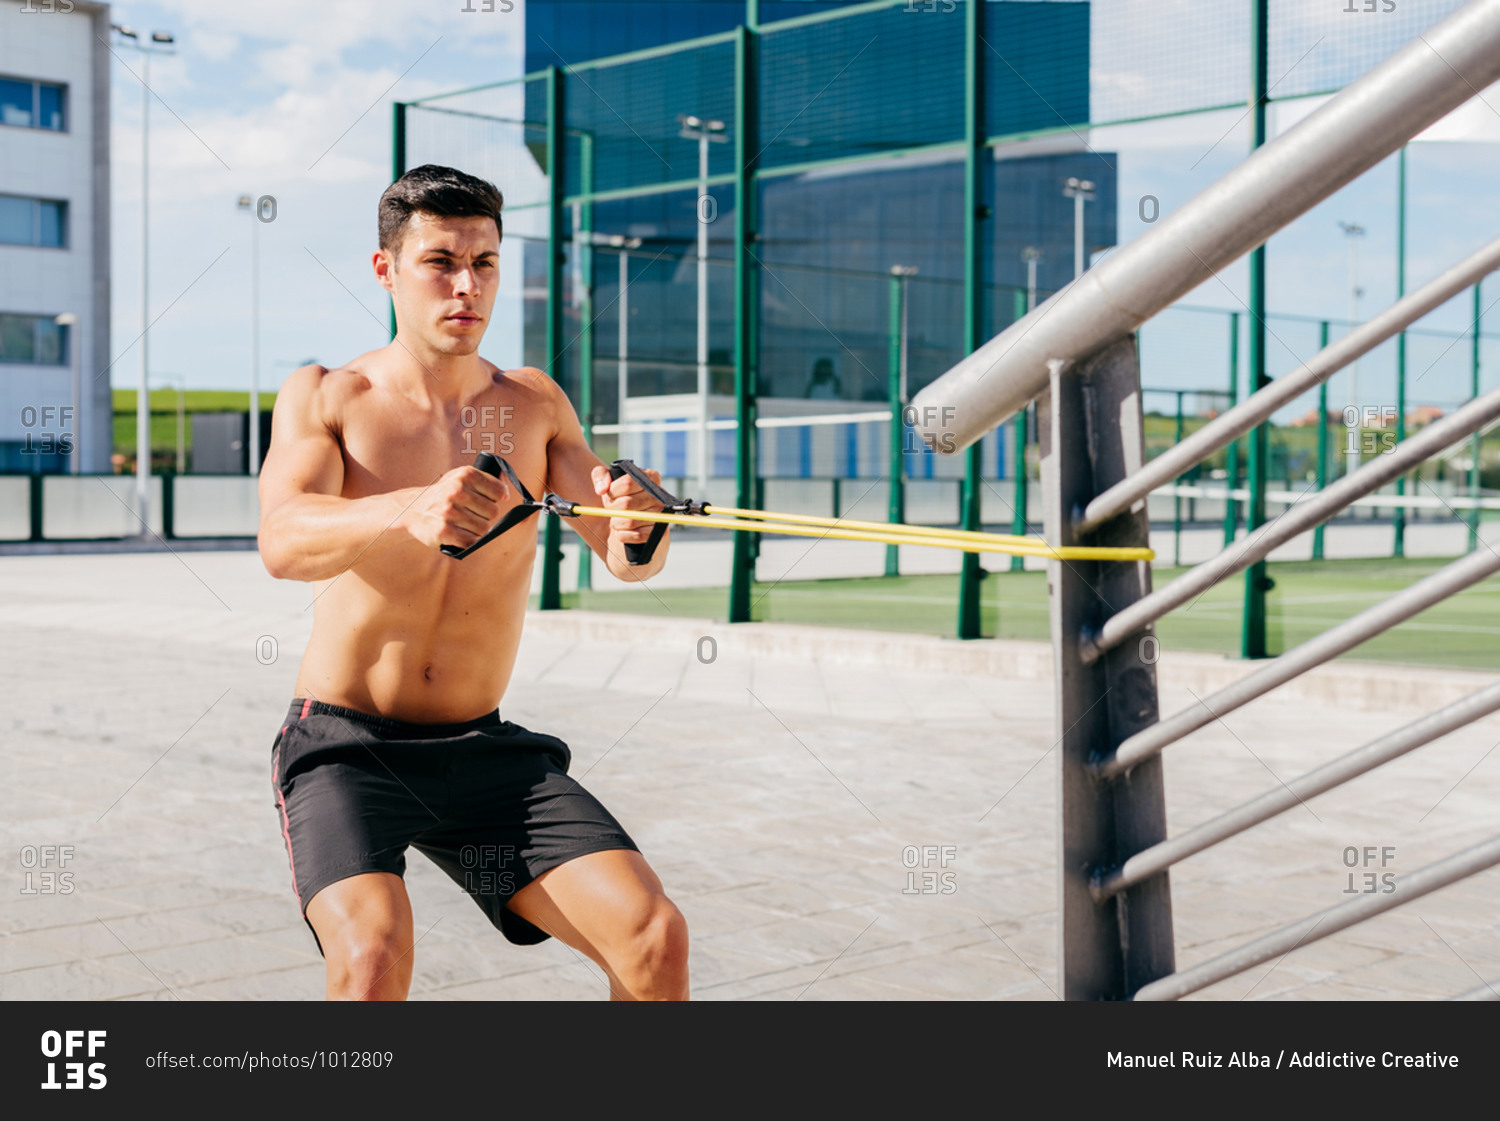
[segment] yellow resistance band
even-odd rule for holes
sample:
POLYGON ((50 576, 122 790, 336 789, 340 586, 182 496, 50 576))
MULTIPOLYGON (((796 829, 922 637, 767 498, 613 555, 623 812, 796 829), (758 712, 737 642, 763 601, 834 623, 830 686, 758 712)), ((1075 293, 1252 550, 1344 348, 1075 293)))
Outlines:
POLYGON ((1148 561, 1154 559, 1154 551, 1146 547, 1051 546, 1040 538, 914 526, 897 523, 874 523, 707 506, 705 510, 734 517, 719 517, 660 513, 637 510, 622 511, 576 504, 572 509, 579 515, 604 518, 627 517, 633 520, 742 531, 897 544, 924 545, 981 553, 995 553, 1063 560, 1148 561))

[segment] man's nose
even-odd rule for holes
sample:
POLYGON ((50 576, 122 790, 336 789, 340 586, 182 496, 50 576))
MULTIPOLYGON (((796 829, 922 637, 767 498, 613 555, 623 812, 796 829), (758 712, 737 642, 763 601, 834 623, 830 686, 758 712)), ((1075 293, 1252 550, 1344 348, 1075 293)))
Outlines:
POLYGON ((454 277, 454 288, 455 294, 465 294, 470 295, 477 294, 480 289, 480 282, 476 270, 471 267, 459 270, 454 277))

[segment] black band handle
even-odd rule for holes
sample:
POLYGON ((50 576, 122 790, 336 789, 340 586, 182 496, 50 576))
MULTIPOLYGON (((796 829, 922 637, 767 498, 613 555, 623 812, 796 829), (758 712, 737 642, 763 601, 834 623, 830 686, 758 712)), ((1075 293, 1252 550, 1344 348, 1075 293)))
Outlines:
MULTIPOLYGON (((647 541, 639 544, 625 544, 624 548, 628 563, 634 567, 649 564, 667 528, 667 523, 656 523, 647 541)), ((643 477, 639 470, 627 471, 625 464, 633 465, 627 460, 617 460, 609 465, 611 480, 617 479, 628 473, 639 482, 650 492, 660 492, 652 495, 660 500, 659 494, 664 494, 647 478, 643 477)))
MULTIPOLYGON (((479 452, 472 467, 496 478, 501 477, 504 466, 503 461, 491 453, 485 452, 479 452)), ((443 554, 451 557, 460 558, 470 550, 462 546, 450 545, 443 545, 439 547, 443 554)), ((483 542, 476 542, 474 547, 483 542)))

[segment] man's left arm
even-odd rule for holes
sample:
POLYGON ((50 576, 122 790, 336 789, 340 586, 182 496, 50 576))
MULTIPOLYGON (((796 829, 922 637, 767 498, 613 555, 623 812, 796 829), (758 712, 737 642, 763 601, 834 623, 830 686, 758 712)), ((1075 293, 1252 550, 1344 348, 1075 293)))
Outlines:
MULTIPOLYGON (((657 512, 662 508, 629 474, 611 481, 609 467, 590 449, 571 403, 554 381, 542 375, 542 380, 550 387, 556 421, 554 434, 548 446, 547 487, 566 500, 625 511, 633 509, 657 512)), ((637 582, 648 579, 663 569, 670 542, 670 525, 662 537, 649 565, 630 565, 623 546, 645 543, 658 523, 625 517, 580 517, 566 520, 618 580, 637 582)), ((644 473, 659 485, 661 475, 648 467, 644 473)))

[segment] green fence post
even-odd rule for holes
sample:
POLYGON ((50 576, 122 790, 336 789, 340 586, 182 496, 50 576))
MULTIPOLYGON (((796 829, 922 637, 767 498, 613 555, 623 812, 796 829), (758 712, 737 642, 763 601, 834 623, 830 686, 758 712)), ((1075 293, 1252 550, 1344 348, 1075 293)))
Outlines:
MULTIPOLYGON (((1268 382, 1265 372, 1265 244, 1253 250, 1249 257, 1249 391, 1251 395, 1268 382)), ((1254 0, 1251 41, 1252 81, 1251 115, 1253 123, 1252 150, 1264 145, 1266 134, 1266 105, 1268 93, 1268 0, 1254 0)), ((1270 585, 1264 560, 1248 566, 1245 574, 1241 648, 1243 658, 1266 658, 1266 594, 1270 585)), ((1246 530, 1253 533, 1265 520, 1265 498, 1269 421, 1256 426, 1250 434, 1248 464, 1250 494, 1246 514, 1246 530)))
MULTIPOLYGON (((1181 495, 1176 492, 1182 481, 1182 475, 1173 480, 1174 492, 1174 566, 1181 567, 1180 547, 1182 527, 1181 510, 1181 495)), ((1184 397, 1186 391, 1176 390, 1177 403, 1175 425, 1174 444, 1181 444, 1184 433, 1184 397)))
POLYGON ((29 541, 43 541, 43 520, 44 516, 43 489, 45 476, 39 473, 34 473, 28 476, 29 488, 29 541))
MULTIPOLYGON (((406 172, 406 114, 407 104, 397 101, 393 105, 392 182, 398 179, 406 172)), ((393 297, 388 297, 388 309, 390 328, 390 335, 393 340, 397 333, 397 327, 394 309, 393 297)))
MULTIPOLYGON (((559 380, 564 347, 563 334, 562 266, 564 262, 562 235, 565 188, 565 106, 561 72, 557 66, 547 67, 546 76, 549 213, 548 236, 546 347, 549 375, 559 380)), ((542 519, 542 566, 539 605, 542 610, 561 609, 560 582, 561 539, 558 517, 545 514, 542 519)))
MULTIPOLYGON (((902 412, 904 401, 902 397, 902 360, 905 301, 904 296, 905 271, 903 266, 895 265, 891 269, 888 285, 889 333, 888 364, 888 401, 891 412, 888 467, 889 489, 888 520, 893 524, 904 523, 904 446, 905 428, 902 412)), ((891 577, 899 576, 899 545, 889 543, 886 548, 884 576, 891 577)))
MULTIPOLYGON (((1407 148, 1403 145, 1398 155, 1398 202, 1396 296, 1399 301, 1405 294, 1406 206, 1406 170, 1407 148)), ((1406 437, 1406 330, 1398 334, 1396 356, 1396 441, 1399 445, 1406 437)), ((1405 506, 1396 505, 1393 520, 1393 557, 1404 557, 1404 540, 1406 524, 1405 506)), ((1406 474, 1396 478, 1396 494, 1399 499, 1406 494, 1406 474)))
MULTIPOLYGON (((580 363, 579 411, 584 439, 592 448, 593 438, 595 341, 593 327, 594 262, 593 257, 593 204, 589 201, 578 202, 578 234, 573 251, 578 254, 578 266, 575 273, 580 289, 577 295, 580 319, 579 359, 580 363)), ((580 135, 580 194, 587 200, 593 193, 593 133, 585 132, 580 135)), ((592 588, 591 576, 593 553, 581 535, 576 535, 579 549, 577 584, 580 591, 592 588)))
MULTIPOLYGON (((734 280, 734 344, 736 419, 736 481, 738 506, 749 509, 755 504, 756 462, 754 339, 758 321, 753 253, 748 246, 755 237, 754 207, 756 184, 754 169, 759 150, 757 113, 759 61, 758 33, 745 26, 738 27, 735 40, 735 161, 734 280)), ((728 610, 729 622, 747 622, 751 620, 752 534, 735 530, 728 610)), ((747 10, 747 18, 754 18, 755 11, 747 10)))
MULTIPOLYGON (((1480 496, 1480 468, 1482 449, 1482 435, 1477 430, 1471 438, 1471 462, 1468 481, 1470 498, 1473 502, 1469 514, 1469 552, 1478 548, 1480 511, 1477 504, 1480 496)), ((1471 358, 1471 399, 1480 396, 1480 330, 1482 314, 1480 283, 1476 282, 1473 291, 1473 311, 1474 321, 1471 358)))
MULTIPOLYGON (((1014 488, 1012 530, 1012 535, 1025 536, 1028 528, 1028 497, 1027 448, 1029 440, 1032 405, 1017 411, 1013 424, 1014 433, 1012 458, 1014 475, 1014 488)), ((1014 321, 1022 318, 1028 311, 1028 295, 1017 289, 1014 293, 1014 321)), ((1010 572, 1024 571, 1024 557, 1012 556, 1009 563, 1010 572)))
POLYGON ((164 540, 169 540, 175 537, 175 481, 178 476, 173 472, 163 472, 161 476, 162 494, 162 523, 163 527, 162 536, 164 540))
MULTIPOLYGON (((1226 503, 1224 523, 1224 542, 1225 546, 1233 544, 1237 533, 1239 521, 1239 507, 1231 492, 1237 487, 1239 471, 1239 441, 1235 440, 1229 443, 1226 449, 1226 503)), ((1228 409, 1236 407, 1238 397, 1239 331, 1239 312, 1230 312, 1229 380, 1228 409)))
MULTIPOLYGON (((1319 383, 1318 402, 1318 418, 1316 426, 1317 450, 1317 488, 1319 492, 1327 486, 1328 451, 1327 408, 1328 385, 1326 377, 1319 383)), ((1312 560, 1324 560, 1324 523, 1320 523, 1314 530, 1312 560)), ((1320 322, 1320 351, 1327 349, 1330 324, 1327 320, 1320 322)))
MULTIPOLYGON (((982 249, 978 223, 990 213, 982 201, 984 139, 980 44, 985 3, 968 3, 965 8, 965 69, 964 354, 973 353, 982 343, 982 249)), ((962 554, 956 635, 962 639, 980 638, 981 567, 978 553, 966 552, 962 554)), ((981 527, 982 440, 977 440, 967 449, 961 503, 962 527, 967 530, 977 530, 981 527)))

